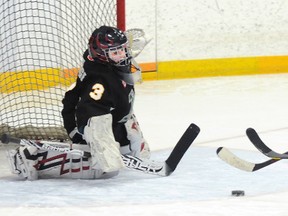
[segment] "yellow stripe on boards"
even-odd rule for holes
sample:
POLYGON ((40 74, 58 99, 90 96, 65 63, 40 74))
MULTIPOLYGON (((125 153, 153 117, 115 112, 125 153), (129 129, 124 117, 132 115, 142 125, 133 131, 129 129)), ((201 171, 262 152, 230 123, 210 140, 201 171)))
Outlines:
MULTIPOLYGON (((196 78, 200 77, 223 76, 244 75, 261 74, 284 73, 288 73, 288 56, 264 56, 262 57, 252 57, 230 58, 209 59, 159 62, 156 69, 155 63, 144 63, 145 68, 154 68, 158 71, 146 72, 141 73, 144 81, 151 80, 179 79, 184 78, 196 78)), ((8 93, 20 91, 41 90, 60 85, 68 86, 75 81, 78 70, 77 68, 66 69, 52 68, 46 68, 33 71, 10 72, 0 73, 0 93, 8 93)))
POLYGON ((158 65, 157 72, 147 73, 143 73, 143 80, 158 80, 169 79, 192 78, 218 76, 248 75, 257 74, 287 73, 288 73, 288 56, 268 56, 266 57, 253 57, 233 58, 213 59, 195 60, 175 61, 159 62, 158 65))
POLYGON ((47 68, 45 69, 41 69, 33 71, 26 71, 10 72, 0 73, 0 93, 8 93, 20 91, 41 90, 60 85, 58 84, 67 86, 71 84, 75 79, 69 78, 63 76, 63 70, 51 68, 47 68))

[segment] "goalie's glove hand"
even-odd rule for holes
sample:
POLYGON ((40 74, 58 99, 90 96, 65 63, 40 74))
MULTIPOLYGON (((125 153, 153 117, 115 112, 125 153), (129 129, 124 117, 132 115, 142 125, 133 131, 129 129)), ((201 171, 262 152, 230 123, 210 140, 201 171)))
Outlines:
POLYGON ((69 134, 69 136, 73 143, 85 143, 85 139, 84 141, 83 136, 78 130, 76 126, 69 134))

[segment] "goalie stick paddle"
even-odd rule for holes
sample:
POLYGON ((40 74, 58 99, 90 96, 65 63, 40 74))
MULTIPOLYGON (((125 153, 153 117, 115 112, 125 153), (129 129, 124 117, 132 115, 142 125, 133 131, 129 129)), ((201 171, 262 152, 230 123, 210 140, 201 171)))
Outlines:
MULTIPOLYGON (((143 160, 137 157, 129 155, 121 155, 126 168, 143 172, 145 173, 154 174, 162 176, 168 176, 174 172, 177 166, 181 160, 183 156, 198 135, 200 131, 200 129, 197 125, 192 123, 186 130, 182 136, 173 149, 169 156, 165 162, 159 162, 151 160, 143 160)), ((81 150, 76 148, 71 149, 71 144, 57 142, 45 141, 33 141, 11 137, 5 133, 1 138, 1 142, 5 144, 12 143, 23 145, 24 144, 33 145, 42 150, 48 150, 67 153, 76 154, 80 155, 84 157, 89 157, 91 156, 90 152, 81 150)), ((78 146, 84 146, 82 145, 72 144, 73 147, 78 146)))
POLYGON ((178 164, 182 158, 185 153, 196 138, 198 135, 200 131, 200 128, 196 125, 192 123, 186 130, 180 139, 177 143, 174 148, 165 162, 167 166, 167 174, 170 175, 176 168, 178 164))
POLYGON ((274 163, 279 161, 281 159, 272 159, 262 162, 258 163, 254 163, 244 160, 240 158, 234 154, 228 149, 224 147, 219 147, 216 152, 219 158, 226 162, 228 164, 232 166, 241 170, 249 172, 253 172, 259 170, 268 166, 274 163))
POLYGON ((246 131, 246 133, 249 139, 256 148, 261 152, 268 157, 275 159, 288 159, 288 152, 284 153, 280 153, 276 152, 268 147, 261 139, 256 131, 252 128, 248 128, 246 131))

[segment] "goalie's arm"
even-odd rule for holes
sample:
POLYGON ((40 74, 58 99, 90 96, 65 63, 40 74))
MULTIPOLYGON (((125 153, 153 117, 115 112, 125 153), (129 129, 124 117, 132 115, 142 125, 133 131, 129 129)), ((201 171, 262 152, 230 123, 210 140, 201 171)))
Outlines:
POLYGON ((64 127, 69 135, 76 127, 76 122, 75 117, 76 107, 79 100, 79 92, 77 83, 78 83, 78 78, 76 83, 73 83, 66 92, 62 101, 63 107, 61 114, 62 114, 64 126, 64 127))

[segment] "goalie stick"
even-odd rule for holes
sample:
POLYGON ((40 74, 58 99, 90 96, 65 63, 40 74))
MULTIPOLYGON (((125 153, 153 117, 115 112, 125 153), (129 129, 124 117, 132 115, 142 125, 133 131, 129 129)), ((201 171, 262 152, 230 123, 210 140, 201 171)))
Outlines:
MULTIPOLYGON (((192 123, 186 130, 179 140, 175 146, 167 159, 163 162, 159 162, 151 160, 143 160, 137 157, 132 156, 128 155, 121 155, 126 168, 143 172, 145 173, 154 174, 161 176, 168 176, 172 174, 181 160, 183 156, 200 132, 200 128, 196 125, 192 123)), ((39 150, 48 150, 60 152, 65 153, 77 154, 84 157, 91 157, 90 152, 79 149, 71 149, 72 145, 65 143, 54 142, 44 141, 40 141, 34 142, 30 140, 15 138, 5 134, 1 138, 1 142, 5 144, 12 143, 23 145, 32 145, 36 146, 39 150)), ((74 147, 77 144, 73 144, 74 147)), ((81 146, 80 144, 76 146, 81 146)))
POLYGON ((268 147, 261 139, 256 131, 252 128, 248 128, 246 131, 246 133, 249 139, 256 148, 261 152, 268 157, 275 159, 288 159, 288 152, 284 153, 280 153, 276 152, 268 147))
POLYGON ((232 166, 241 170, 249 172, 253 172, 259 170, 268 166, 274 163, 279 161, 281 159, 272 159, 262 162, 258 163, 254 163, 244 160, 240 158, 234 154, 228 149, 224 147, 219 147, 216 152, 219 158, 226 162, 228 164, 232 166))

